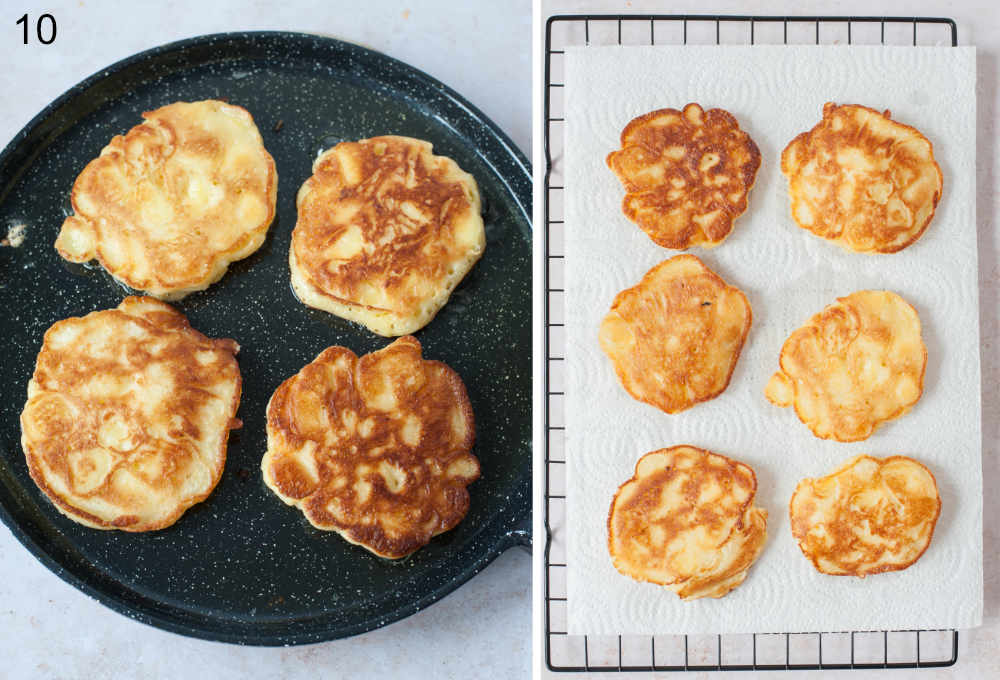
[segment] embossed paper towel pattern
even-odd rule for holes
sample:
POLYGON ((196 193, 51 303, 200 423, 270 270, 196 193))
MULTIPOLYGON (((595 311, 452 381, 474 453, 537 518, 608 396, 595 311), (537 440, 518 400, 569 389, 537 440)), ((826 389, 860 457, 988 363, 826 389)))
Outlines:
POLYGON ((972 627, 980 624, 982 613, 982 491, 975 173, 975 53, 973 48, 825 46, 570 47, 566 56, 565 218, 566 268, 568 625, 572 634, 714 633, 972 627), (728 389, 716 399, 672 416, 633 400, 620 385, 596 338, 600 322, 618 291, 635 284, 650 267, 677 253, 655 245, 621 213, 622 187, 603 161, 633 117, 663 107, 681 108, 689 102, 729 110, 760 147, 763 163, 747 209, 724 244, 710 251, 692 250, 725 280, 745 291, 753 308, 754 323, 728 389), (769 511, 768 543, 745 583, 722 599, 683 602, 664 588, 623 578, 613 567, 607 551, 606 517, 611 498, 643 453, 675 444, 690 444, 743 460, 755 469, 759 483, 757 503, 769 511), (931 140, 945 180, 939 209, 923 238, 899 254, 866 256, 847 252, 798 228, 789 216, 787 189, 779 168, 781 150, 794 136, 816 124, 827 100, 891 110, 893 119, 917 127, 931 140), (787 334, 839 296, 863 289, 890 289, 906 297, 919 311, 929 354, 924 395, 908 415, 885 426, 864 442, 846 444, 816 439, 790 411, 769 405, 762 394, 787 334), (943 506, 934 540, 922 559, 908 570, 861 579, 820 575, 798 550, 788 526, 788 500, 800 478, 819 475, 858 453, 912 455, 928 465, 937 476, 943 506))

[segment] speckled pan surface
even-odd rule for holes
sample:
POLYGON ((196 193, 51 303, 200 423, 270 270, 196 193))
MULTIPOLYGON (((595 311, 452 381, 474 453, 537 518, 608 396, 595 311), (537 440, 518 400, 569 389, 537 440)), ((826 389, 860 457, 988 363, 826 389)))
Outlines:
POLYGON ((171 631, 214 640, 263 645, 298 644, 345 637, 390 623, 424 608, 463 583, 509 546, 530 542, 530 227, 531 175, 527 162, 495 125, 448 87, 407 65, 365 48, 323 37, 288 33, 233 33, 194 38, 150 50, 108 67, 70 90, 34 118, 0 155, 0 233, 19 223, 27 227, 22 246, 0 248, 0 331, 5 355, 0 363, 0 516, 27 548, 62 578, 121 613, 171 631), (102 271, 64 264, 52 245, 69 207, 68 197, 74 178, 111 138, 139 122, 141 112, 175 101, 222 97, 251 111, 279 173, 277 217, 261 250, 232 266, 221 281, 176 303, 197 329, 212 336, 237 339, 245 390, 238 415, 245 425, 231 437, 225 471, 216 491, 167 530, 137 535, 86 529, 60 515, 30 480, 21 449, 18 418, 44 330, 59 319, 116 306, 127 293, 102 271), (361 327, 299 304, 290 290, 287 253, 296 216, 295 195, 318 152, 338 142, 381 134, 400 134, 426 139, 476 177, 485 203, 487 251, 436 318, 417 334, 427 358, 444 360, 463 376, 476 414, 477 440, 473 453, 482 461, 482 478, 470 486, 471 507, 463 523, 400 563, 382 560, 330 533, 312 529, 296 509, 283 505, 263 484, 258 467, 266 445, 264 410, 273 389, 330 345, 341 344, 362 355, 388 343, 361 327))

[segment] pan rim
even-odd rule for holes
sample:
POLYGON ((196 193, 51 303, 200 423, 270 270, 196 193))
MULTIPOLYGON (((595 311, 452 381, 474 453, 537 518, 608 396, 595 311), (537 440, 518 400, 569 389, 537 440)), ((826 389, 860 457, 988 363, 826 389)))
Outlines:
MULTIPOLYGON (((524 493, 507 507, 511 519, 473 560, 439 586, 432 586, 424 595, 386 613, 374 616, 364 616, 349 624, 335 621, 306 630, 278 630, 285 623, 269 622, 249 623, 221 620, 215 616, 164 605, 106 576, 103 572, 94 572, 111 583, 100 584, 98 579, 87 580, 80 573, 82 564, 68 559, 61 561, 37 540, 43 528, 29 533, 8 506, 17 504, 17 498, 8 493, 0 494, 0 518, 19 542, 46 568, 81 592, 118 613, 163 630, 205 640, 259 646, 285 646, 315 643, 353 636, 396 622, 424 609, 460 587, 510 547, 530 544, 530 461, 524 493), (119 585, 120 591, 113 592, 110 585, 119 585)), ((312 33, 285 31, 237 31, 200 35, 166 43, 123 58, 81 80, 53 100, 16 133, 0 154, 0 203, 41 152, 68 128, 47 131, 47 135, 20 160, 13 157, 24 150, 23 145, 41 132, 56 113, 100 83, 121 76, 126 69, 159 58, 223 40, 247 49, 255 40, 305 44, 308 40, 322 47, 354 53, 360 58, 392 68, 392 73, 425 86, 462 109, 464 119, 487 132, 500 146, 500 151, 516 164, 517 177, 496 174, 521 210, 526 230, 520 230, 531 246, 531 167, 523 153, 493 121, 451 88, 421 70, 376 50, 345 40, 312 33), (17 164, 14 173, 5 173, 8 165, 17 164), (525 182, 520 191, 512 180, 525 182)), ((294 623, 296 628, 325 622, 318 618, 294 623)), ((205 64, 203 60, 190 64, 191 68, 205 64)), ((4 489, 11 490, 11 484, 0 483, 4 489)))

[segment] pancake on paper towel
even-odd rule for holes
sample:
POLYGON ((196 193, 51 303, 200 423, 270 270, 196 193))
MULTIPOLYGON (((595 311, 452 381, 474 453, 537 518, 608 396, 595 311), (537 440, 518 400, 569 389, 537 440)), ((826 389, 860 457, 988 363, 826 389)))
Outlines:
POLYGON ((343 142, 324 152, 313 164, 313 174, 302 186, 297 197, 298 219, 293 233, 289 257, 292 287, 302 303, 359 323, 382 336, 399 336, 415 332, 427 324, 446 303, 453 290, 483 254, 486 240, 476 180, 449 158, 433 155, 430 142, 399 136, 384 136, 353 142, 343 142))
POLYGON ((65 220, 55 245, 61 257, 73 262, 86 262, 96 258, 114 278, 132 288, 164 300, 177 300, 192 292, 204 289, 221 278, 231 262, 245 258, 261 246, 275 214, 277 176, 273 159, 266 150, 252 117, 245 109, 215 100, 177 102, 143 114, 145 122, 114 138, 78 176, 71 191, 74 214, 65 220))
POLYGON ((621 149, 608 154, 607 164, 618 177, 627 192, 622 205, 624 215, 637 224, 655 243, 667 248, 684 250, 696 245, 711 248, 721 243, 731 232, 734 220, 746 210, 748 194, 754 183, 762 159, 758 147, 730 113, 721 109, 703 110, 698 104, 690 103, 682 110, 662 109, 634 118, 621 133, 621 149))
POLYGON ((359 357, 344 347, 332 346, 277 388, 267 407, 268 449, 261 462, 264 481, 285 503, 299 508, 316 528, 332 531, 384 558, 402 558, 428 543, 432 537, 451 529, 461 521, 470 506, 466 486, 480 477, 479 461, 470 453, 474 438, 474 418, 463 382, 455 371, 442 362, 422 359, 420 342, 406 335, 381 350, 359 357))
POLYGON ((823 118, 816 126, 793 139, 782 153, 781 169, 788 179, 792 216, 800 227, 850 250, 868 253, 892 253, 907 247, 921 236, 931 221, 942 192, 942 174, 934 158, 931 142, 915 128, 893 121, 888 110, 883 113, 863 106, 826 103, 823 109, 823 118))
POLYGON ((46 331, 33 376, 28 385, 28 399, 21 416, 22 444, 31 477, 62 513, 84 526, 137 532, 161 529, 174 523, 188 507, 205 499, 218 483, 225 463, 229 431, 241 425, 235 417, 241 394, 241 374, 234 356, 240 347, 233 340, 208 338, 192 328, 186 318, 169 305, 149 297, 128 297, 117 307, 57 322, 46 331))
POLYGON ((864 440, 883 422, 903 415, 918 401, 922 393, 927 354, 922 338, 920 320, 914 308, 897 294, 887 291, 860 291, 838 299, 791 334, 782 347, 779 360, 780 368, 766 385, 765 396, 773 403, 782 407, 793 406, 799 418, 820 438, 846 442, 864 440))
POLYGON ((683 599, 723 596, 743 582, 750 567, 762 551, 767 534, 767 512, 753 504, 757 486, 755 473, 749 466, 712 452, 690 446, 676 446, 645 454, 637 463, 634 476, 619 488, 612 502, 608 518, 609 550, 616 570, 634 579, 666 586, 683 599))
POLYGON ((650 269, 637 285, 618 293, 600 327, 599 340, 601 347, 610 358, 621 383, 632 397, 669 413, 675 413, 717 396, 727 388, 751 324, 752 312, 744 293, 724 281, 695 256, 685 254, 673 257, 650 269))
POLYGON ((821 573, 860 576, 905 569, 917 561, 929 546, 940 511, 941 503, 934 475, 923 464, 904 456, 893 456, 882 459, 861 455, 847 461, 829 475, 816 479, 806 478, 799 483, 789 504, 791 529, 803 553, 821 573))

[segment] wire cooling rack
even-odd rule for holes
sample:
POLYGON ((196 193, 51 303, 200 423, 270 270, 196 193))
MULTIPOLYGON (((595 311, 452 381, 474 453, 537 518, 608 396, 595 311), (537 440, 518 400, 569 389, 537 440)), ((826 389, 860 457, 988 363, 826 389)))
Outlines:
POLYGON ((726 44, 812 44, 957 45, 957 27, 952 19, 912 17, 817 17, 665 15, 561 15, 548 18, 545 35, 544 98, 546 172, 544 181, 545 325, 545 492, 544 612, 546 664, 553 671, 666 671, 920 668, 950 666, 958 660, 958 631, 952 630, 861 631, 798 633, 759 633, 743 635, 568 636, 566 621, 565 479, 564 360, 563 205, 564 47, 577 45, 726 44))

